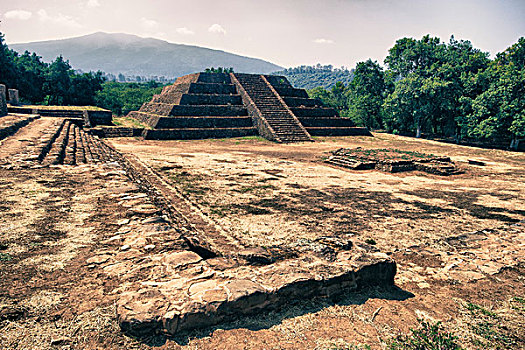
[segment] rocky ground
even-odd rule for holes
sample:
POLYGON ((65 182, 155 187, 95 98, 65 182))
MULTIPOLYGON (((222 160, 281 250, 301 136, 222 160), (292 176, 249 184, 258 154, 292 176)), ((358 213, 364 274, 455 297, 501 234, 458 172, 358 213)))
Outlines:
MULTIPOLYGON (((149 169, 163 183, 181 217, 166 211, 166 204, 154 192, 148 191, 121 161, 109 158, 93 164, 9 167, 10 159, 19 160, 18 154, 27 154, 27 139, 37 139, 52 122, 36 120, 31 133, 27 126, 14 135, 1 141, 0 156, 5 166, 0 171, 0 344, 6 349, 159 349, 322 349, 383 348, 424 321, 441 322, 444 329, 457 336, 463 348, 524 349, 525 303, 525 222, 525 156, 519 153, 478 149, 379 134, 374 137, 321 138, 316 143, 280 145, 253 138, 222 140, 148 142, 137 139, 114 139, 110 142, 118 151, 149 169), (197 330, 183 330, 170 337, 149 333, 131 336, 121 332, 117 317, 123 296, 141 286, 160 289, 182 277, 200 276, 210 269, 229 271, 223 264, 235 262, 244 274, 261 269, 261 265, 240 262, 239 256, 254 256, 238 251, 226 254, 227 247, 259 247, 274 260, 327 255, 329 237, 386 254, 397 263, 396 287, 370 286, 334 299, 320 297, 297 298, 272 310, 232 319, 197 330), (395 148, 449 156, 465 173, 446 177, 417 172, 390 174, 372 170, 354 171, 333 167, 321 162, 329 151, 342 147, 395 148), (218 251, 229 259, 205 258, 188 250, 187 232, 199 229, 218 251), (469 158, 486 162, 484 167, 466 164, 469 158)), ((147 293, 144 300, 157 300, 147 293)))

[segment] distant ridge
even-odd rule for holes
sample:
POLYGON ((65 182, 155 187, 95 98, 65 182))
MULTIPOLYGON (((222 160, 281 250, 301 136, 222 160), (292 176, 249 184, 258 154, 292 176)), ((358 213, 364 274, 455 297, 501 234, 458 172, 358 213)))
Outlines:
POLYGON ((8 46, 21 54, 25 51, 35 52, 42 57, 44 61, 50 62, 60 55, 69 60, 73 68, 88 72, 100 70, 115 75, 122 74, 126 76, 164 76, 169 79, 204 70, 209 67, 233 67, 236 72, 257 73, 268 73, 282 69, 282 67, 260 59, 241 56, 223 51, 188 45, 170 43, 162 40, 151 38, 142 38, 131 34, 97 32, 92 34, 68 39, 12 44, 8 46))

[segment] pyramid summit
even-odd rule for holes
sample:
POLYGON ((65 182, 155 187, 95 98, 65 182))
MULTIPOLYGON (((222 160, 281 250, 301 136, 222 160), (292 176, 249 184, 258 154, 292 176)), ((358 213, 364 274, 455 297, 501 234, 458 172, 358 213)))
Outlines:
POLYGON ((166 87, 149 102, 144 104, 138 111, 132 111, 129 115, 152 128, 144 130, 143 136, 147 139, 189 139, 234 137, 259 135, 276 142, 283 143, 313 141, 312 136, 332 136, 371 135, 366 128, 357 128, 350 119, 341 118, 335 109, 325 107, 321 101, 309 98, 305 90, 294 88, 284 76, 237 73, 207 73, 190 74, 179 78, 174 84, 166 87))

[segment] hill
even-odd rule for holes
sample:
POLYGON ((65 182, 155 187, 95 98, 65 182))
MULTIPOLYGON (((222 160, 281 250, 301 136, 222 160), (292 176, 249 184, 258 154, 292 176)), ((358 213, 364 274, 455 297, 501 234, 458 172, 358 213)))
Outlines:
POLYGON ((14 50, 22 53, 26 50, 37 53, 46 61, 50 62, 60 55, 69 60, 73 68, 85 71, 95 71, 99 70, 114 75, 122 74, 126 76, 157 77, 163 76, 170 79, 198 71, 202 71, 208 67, 233 67, 236 72, 257 73, 267 73, 281 69, 282 67, 260 59, 241 56, 223 51, 194 46, 170 43, 159 39, 145 38, 127 34, 113 34, 98 32, 89 35, 67 39, 15 44, 8 45, 14 50))
POLYGON ((301 66, 293 68, 290 68, 272 73, 275 74, 286 76, 291 83, 297 88, 311 89, 318 87, 331 88, 337 81, 341 81, 347 86, 353 78, 353 70, 349 70, 343 67, 334 69, 333 66, 329 65, 323 66, 318 64, 315 66, 301 66))

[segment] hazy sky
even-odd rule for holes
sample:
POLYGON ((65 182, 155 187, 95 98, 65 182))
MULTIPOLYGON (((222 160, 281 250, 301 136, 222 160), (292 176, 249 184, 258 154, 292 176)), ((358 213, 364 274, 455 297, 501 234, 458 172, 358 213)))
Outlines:
POLYGON ((419 38, 427 33, 447 41, 453 33, 457 39, 470 39, 474 46, 494 54, 503 50, 525 34, 525 0, 276 0, 140 0, 0 0, 0 31, 4 33, 7 43, 14 43, 73 37, 98 31, 127 33, 162 39, 172 42, 203 46, 264 59, 286 67, 318 63, 352 67, 359 61, 371 58, 382 62, 396 40, 405 36, 419 38))

